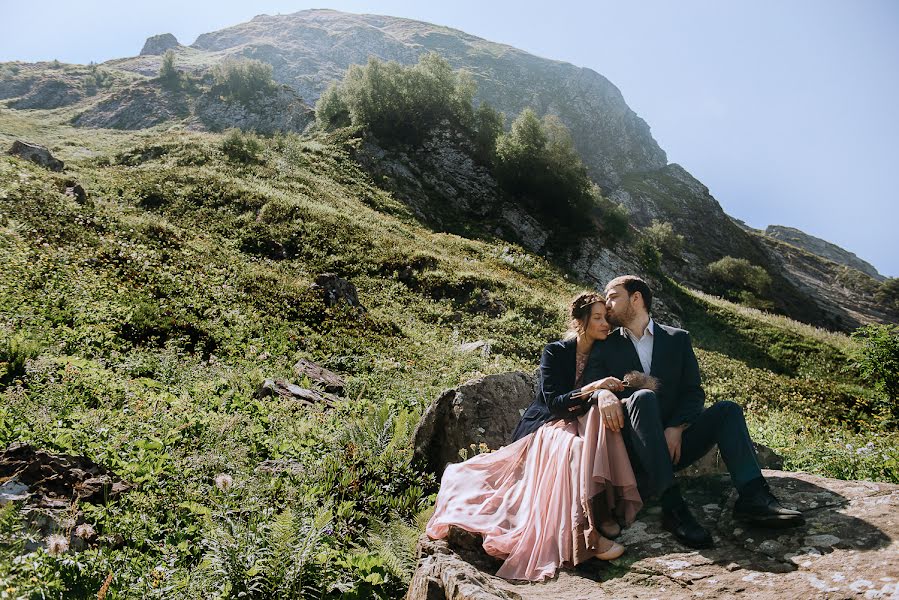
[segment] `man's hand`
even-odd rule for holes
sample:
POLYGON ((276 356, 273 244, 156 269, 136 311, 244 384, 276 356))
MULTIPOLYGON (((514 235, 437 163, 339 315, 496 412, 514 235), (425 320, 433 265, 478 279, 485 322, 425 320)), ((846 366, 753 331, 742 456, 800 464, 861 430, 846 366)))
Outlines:
POLYGON ((683 426, 676 426, 674 427, 669 427, 664 430, 664 434, 673 465, 677 465, 680 460, 681 450, 682 434, 685 427, 683 426))
POLYGON ((597 405, 601 415, 602 420, 607 428, 614 432, 620 432, 624 425, 624 414, 621 402, 613 393, 604 389, 597 392, 597 405))

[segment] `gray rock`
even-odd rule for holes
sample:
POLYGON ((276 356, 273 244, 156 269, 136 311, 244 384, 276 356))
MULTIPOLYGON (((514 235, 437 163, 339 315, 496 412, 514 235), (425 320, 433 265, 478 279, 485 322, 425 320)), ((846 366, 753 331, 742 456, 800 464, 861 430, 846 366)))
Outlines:
POLYGON ((302 387, 284 380, 278 379, 265 379, 256 391, 256 397, 260 399, 271 398, 288 398, 299 401, 308 405, 323 405, 329 407, 333 405, 338 399, 333 395, 302 387))
MULTIPOLYGON (((829 479, 801 473, 764 470, 774 493, 786 506, 801 507, 801 501, 825 495, 834 505, 805 512, 807 525, 793 529, 754 529, 745 532, 735 527, 728 511, 736 496, 726 477, 714 476, 690 480, 684 489, 687 502, 694 507, 720 502, 722 497, 727 498, 725 515, 693 510, 698 519, 713 532, 717 547, 696 552, 682 546, 661 527, 661 515, 643 511, 636 522, 624 530, 619 540, 628 548, 624 556, 613 563, 590 562, 574 571, 562 570, 555 579, 536 585, 516 585, 495 577, 495 563, 480 560, 466 543, 457 547, 451 543, 423 539, 420 544, 421 558, 406 600, 455 597, 446 591, 457 589, 454 573, 464 573, 459 580, 469 587, 483 583, 485 598, 502 597, 500 593, 515 593, 525 600, 572 600, 584 598, 663 598, 670 600, 737 597, 794 600, 802 598, 896 598, 899 594, 899 485, 829 479)), ((470 597, 479 597, 472 587, 465 588, 470 597)))
POLYGON ((8 154, 20 157, 33 162, 52 171, 59 172, 63 170, 64 166, 64 162, 52 156, 48 149, 44 146, 27 142, 16 140, 8 152, 8 154))
POLYGON ((522 372, 510 372, 476 379, 442 393, 425 411, 413 434, 415 457, 425 461, 430 470, 441 476, 447 464, 461 461, 459 451, 473 445, 486 444, 492 451, 511 442, 511 436, 520 419, 521 413, 533 401, 536 381, 535 377, 522 372))
POLYGON ((319 385, 327 392, 339 395, 343 395, 345 386, 345 381, 336 373, 305 359, 300 359, 293 367, 294 374, 300 379, 308 377, 310 381, 319 385))
POLYGON ((491 578, 450 550, 446 542, 441 540, 430 540, 425 536, 419 542, 418 551, 420 560, 406 596, 406 600, 519 600, 522 596, 509 590, 500 589, 491 582, 491 578))
POLYGON ((323 294, 325 303, 329 306, 334 306, 339 303, 344 302, 350 306, 365 310, 359 301, 357 291, 354 285, 350 282, 332 273, 325 273, 316 277, 315 282, 309 289, 318 291, 323 294))
POLYGON ((170 33, 166 33, 148 37, 140 53, 140 56, 155 55, 162 55, 168 50, 178 48, 180 45, 176 37, 170 33))

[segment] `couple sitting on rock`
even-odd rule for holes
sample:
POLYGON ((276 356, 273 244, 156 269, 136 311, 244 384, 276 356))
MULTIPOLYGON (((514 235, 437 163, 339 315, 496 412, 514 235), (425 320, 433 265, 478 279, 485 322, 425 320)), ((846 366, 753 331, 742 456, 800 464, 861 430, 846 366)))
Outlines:
POLYGON ((761 473, 740 406, 724 400, 705 409, 698 365, 687 332, 655 323, 651 318, 652 293, 646 282, 635 276, 621 276, 608 283, 604 296, 594 292, 581 293, 570 303, 571 333, 565 339, 549 344, 541 355, 539 392, 516 429, 513 443, 489 454, 481 454, 465 462, 447 466, 427 533, 433 538, 446 538, 450 525, 481 534, 485 551, 505 561, 496 575, 509 579, 538 581, 554 575, 560 566, 572 566, 592 558, 611 560, 623 554, 624 546, 613 541, 623 525, 631 524, 642 505, 642 497, 659 496, 663 514, 663 526, 688 547, 705 548, 714 545, 711 535, 690 513, 673 474, 697 460, 717 444, 739 496, 734 509, 735 517, 761 527, 801 524, 802 514, 779 505, 761 473))

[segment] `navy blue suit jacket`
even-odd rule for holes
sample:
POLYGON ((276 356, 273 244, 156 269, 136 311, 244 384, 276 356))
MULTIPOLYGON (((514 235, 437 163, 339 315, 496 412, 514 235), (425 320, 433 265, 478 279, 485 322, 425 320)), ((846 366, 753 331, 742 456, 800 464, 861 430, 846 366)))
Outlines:
MULTIPOLYGON (((653 353, 650 374, 659 380, 660 386, 656 393, 658 398, 664 427, 692 423, 704 409, 705 394, 702 388, 699 369, 688 331, 654 323, 653 353)), ((595 344, 584 373, 584 381, 592 381, 602 376, 611 376, 622 378, 629 371, 642 371, 640 360, 632 341, 617 328, 604 342, 595 344)), ((618 397, 629 396, 634 390, 628 389, 618 397)))
MULTIPOLYGON (((581 399, 572 399, 571 394, 575 389, 577 338, 552 342, 546 346, 541 357, 539 386, 534 400, 523 415, 513 435, 513 442, 535 431, 546 422, 563 418, 575 418, 586 412, 589 407, 589 397, 581 399), (569 409, 577 407, 574 411, 569 409)), ((597 342, 591 352, 591 358, 596 350, 597 342)), ((594 380, 586 379, 586 366, 584 384, 594 380)))

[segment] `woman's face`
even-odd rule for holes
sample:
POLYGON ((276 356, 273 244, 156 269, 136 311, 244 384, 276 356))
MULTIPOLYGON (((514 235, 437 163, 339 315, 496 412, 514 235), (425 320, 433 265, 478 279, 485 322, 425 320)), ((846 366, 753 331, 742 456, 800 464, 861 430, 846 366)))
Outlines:
POLYGON ((585 330, 585 335, 589 338, 595 340, 605 340, 609 334, 610 328, 609 324, 606 319, 606 305, 602 302, 597 302, 591 305, 591 312, 588 318, 585 330))

